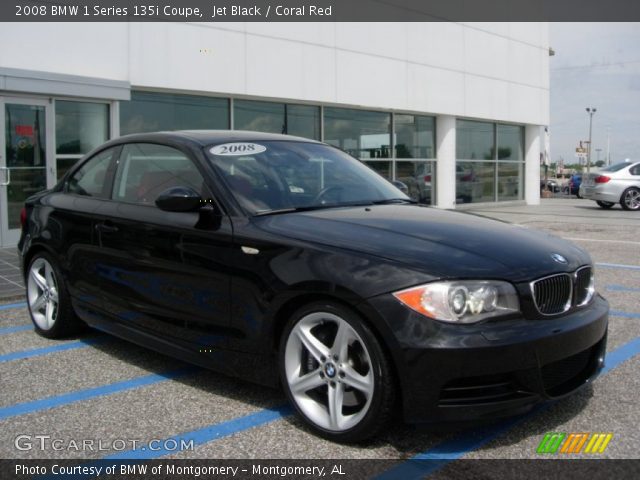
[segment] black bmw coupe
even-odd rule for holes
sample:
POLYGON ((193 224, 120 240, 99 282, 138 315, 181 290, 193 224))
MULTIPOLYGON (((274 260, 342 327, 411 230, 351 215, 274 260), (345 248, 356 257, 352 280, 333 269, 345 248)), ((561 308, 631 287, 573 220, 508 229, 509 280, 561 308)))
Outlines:
POLYGON ((391 183, 337 148, 302 138, 240 131, 185 131, 124 136, 103 145, 78 162, 54 188, 29 198, 22 213, 22 234, 19 244, 30 313, 37 332, 52 339, 72 334, 85 324, 169 355, 237 377, 272 386, 281 384, 298 413, 317 433, 337 441, 356 441, 372 436, 400 410, 408 423, 481 420, 522 413, 547 400, 567 395, 594 379, 604 365, 609 304, 595 292, 593 267, 589 254, 571 243, 546 234, 471 215, 417 205, 391 183))

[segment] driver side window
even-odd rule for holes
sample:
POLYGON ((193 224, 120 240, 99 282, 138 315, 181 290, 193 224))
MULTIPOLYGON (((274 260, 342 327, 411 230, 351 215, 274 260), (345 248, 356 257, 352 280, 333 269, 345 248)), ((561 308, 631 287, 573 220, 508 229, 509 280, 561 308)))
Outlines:
POLYGON ((204 198, 209 197, 204 183, 204 179, 195 165, 184 153, 171 147, 154 144, 137 143, 125 145, 120 156, 113 188, 112 199, 120 201, 145 205, 155 205, 155 201, 161 193, 171 187, 187 187, 197 192, 204 198))

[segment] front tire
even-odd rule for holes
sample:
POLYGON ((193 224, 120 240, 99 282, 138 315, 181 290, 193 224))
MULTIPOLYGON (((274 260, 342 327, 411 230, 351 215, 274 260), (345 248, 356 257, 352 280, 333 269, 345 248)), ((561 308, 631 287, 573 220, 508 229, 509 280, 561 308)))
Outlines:
POLYGON ((614 203, 610 202, 600 201, 596 201, 597 205, 604 209, 609 209, 613 207, 614 205, 614 203))
POLYGON ((388 358, 375 336, 356 314, 341 305, 325 302, 319 302, 307 306, 297 311, 291 318, 284 330, 280 344, 280 372, 285 392, 301 417, 320 436, 339 442, 355 442, 364 440, 374 435, 390 421, 395 398, 396 389, 393 372, 388 358))
POLYGON ((624 191, 621 197, 620 203, 623 209, 635 211, 640 210, 640 189, 632 187, 624 191))
POLYGON ((83 323, 77 318, 73 310, 63 277, 57 264, 52 256, 44 252, 39 252, 32 259, 28 267, 26 277, 27 303, 31 319, 38 334, 48 338, 60 338, 68 336, 82 330, 83 323))

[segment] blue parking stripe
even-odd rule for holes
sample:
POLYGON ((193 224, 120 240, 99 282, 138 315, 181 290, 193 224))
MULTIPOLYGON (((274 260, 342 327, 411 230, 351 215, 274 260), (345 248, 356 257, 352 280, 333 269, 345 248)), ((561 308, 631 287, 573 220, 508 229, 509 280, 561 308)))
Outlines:
POLYGON ((617 285, 613 284, 611 285, 607 285, 604 287, 608 290, 612 291, 633 292, 640 292, 640 288, 634 288, 628 287, 621 285, 617 285))
POLYGON ((30 358, 45 355, 51 353, 83 348, 106 342, 109 337, 102 337, 64 343, 52 346, 21 351, 0 355, 0 363, 21 359, 30 358))
MULTIPOLYGON (((436 460, 431 462, 417 462, 407 461, 381 474, 378 479, 413 478, 421 478, 487 443, 514 426, 550 407, 551 403, 542 406, 527 414, 469 434, 464 434, 444 442, 421 454, 416 455, 412 460, 429 459, 436 460)), ((157 458, 177 452, 166 448, 168 442, 172 445, 193 441, 193 445, 197 446, 281 419, 291 414, 293 410, 288 406, 281 406, 273 409, 266 409, 249 415, 174 436, 157 442, 158 449, 151 450, 151 445, 144 445, 137 449, 125 451, 104 458, 103 460, 118 460, 124 463, 128 460, 141 460, 157 458)), ((637 338, 607 354, 607 364, 602 373, 604 375, 624 362, 640 353, 640 338, 637 338)), ((91 478, 91 475, 68 475, 63 478, 91 478)), ((94 463, 87 463, 82 466, 89 466, 94 463)))
POLYGON ((621 264, 609 263, 596 263, 595 265, 598 267, 608 268, 629 269, 636 270, 640 270, 640 266, 634 265, 621 264))
POLYGON ((0 305, 0 310, 3 310, 21 308, 25 307, 28 305, 24 302, 20 302, 22 303, 18 303, 4 304, 0 305))
POLYGON ((634 339, 610 352, 607 353, 606 357, 605 366, 602 371, 602 375, 603 375, 614 369, 626 361, 636 356, 640 351, 640 336, 634 339))
POLYGON ((6 407, 0 409, 0 420, 16 416, 40 411, 74 403, 93 398, 109 395, 120 392, 154 384, 172 379, 178 378, 198 371, 198 368, 192 366, 162 373, 143 376, 129 380, 114 383, 72 392, 65 394, 50 397, 30 402, 21 403, 6 407))
POLYGON ((151 445, 147 444, 134 450, 125 451, 104 458, 104 460, 134 460, 153 459, 178 452, 171 450, 159 446, 164 445, 182 444, 192 442, 194 446, 200 445, 232 435, 236 433, 260 426, 288 416, 292 413, 292 409, 287 405, 266 409, 248 415, 181 434, 165 439, 151 445))
MULTIPOLYGON (((502 422, 495 426, 485 428, 472 432, 465 432, 441 443, 422 453, 416 455, 409 460, 398 465, 384 472, 375 478, 379 480, 389 480, 397 478, 410 479, 421 479, 459 458, 493 440, 511 428, 540 413, 556 403, 552 402, 541 406, 522 416, 502 422)), ((628 360, 640 354, 640 336, 608 353, 606 359, 606 363, 601 375, 606 374, 628 360)))
POLYGON ((29 330, 33 330, 33 326, 31 325, 19 325, 17 326, 0 328, 0 335, 10 334, 13 333, 25 331, 29 330))
POLYGON ((616 310, 610 310, 609 313, 610 316, 615 316, 627 318, 635 318, 640 319, 640 313, 636 313, 620 311, 616 310))
MULTIPOLYGON (((196 446, 227 437, 236 433, 260 426, 288 416, 293 412, 289 406, 280 406, 272 409, 266 409, 241 417, 188 432, 183 433, 154 443, 154 445, 148 444, 141 446, 134 450, 123 451, 96 461, 81 464, 82 467, 104 466, 107 461, 114 461, 118 463, 107 463, 109 465, 134 464, 140 461, 158 458, 166 455, 178 453, 175 449, 168 450, 165 446, 172 445, 178 445, 191 442, 196 446)), ((62 478, 69 480, 94 478, 96 475, 79 473, 66 475, 46 475, 34 477, 43 480, 52 480, 62 478)))

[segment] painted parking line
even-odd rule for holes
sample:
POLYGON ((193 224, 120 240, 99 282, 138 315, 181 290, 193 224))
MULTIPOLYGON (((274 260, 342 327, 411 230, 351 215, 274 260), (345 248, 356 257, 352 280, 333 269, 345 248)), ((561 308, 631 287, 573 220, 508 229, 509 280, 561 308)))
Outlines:
POLYGON ((609 313, 610 316, 615 316, 627 318, 640 319, 640 313, 627 312, 615 310, 610 310, 609 313))
POLYGON ((0 310, 6 310, 10 309, 23 308, 27 306, 26 302, 22 302, 18 303, 4 304, 0 305, 0 310))
POLYGON ((595 265, 598 267, 606 268, 621 269, 625 269, 640 270, 640 266, 634 265, 621 264, 609 263, 596 263, 595 265))
POLYGON ((191 374, 199 370, 197 367, 188 367, 156 374, 147 375, 128 380, 86 389, 63 394, 29 402, 22 403, 0 408, 0 420, 12 417, 54 408, 86 400, 109 395, 178 378, 191 374))
POLYGON ((640 242, 636 241, 621 240, 601 239, 570 237, 561 237, 567 240, 574 241, 598 242, 605 243, 614 243, 623 244, 636 245, 640 245, 640 242))
POLYGON ((0 335, 4 335, 19 332, 31 330, 33 330, 33 326, 30 324, 28 325, 21 325, 10 327, 6 327, 0 328, 0 335))
POLYGON ((177 453, 175 449, 171 450, 165 447, 172 445, 182 445, 192 442, 195 447, 213 441, 219 440, 234 434, 276 421, 292 414, 292 409, 287 404, 269 409, 264 409, 248 415, 180 434, 154 443, 154 445, 164 445, 161 449, 153 450, 149 444, 140 447, 134 450, 125 451, 103 458, 105 460, 141 460, 158 458, 167 455, 177 453))
POLYGON ((627 287, 622 285, 610 284, 612 285, 607 285, 604 287, 608 290, 612 291, 631 292, 640 292, 640 288, 635 288, 627 287))
MULTIPOLYGON (((452 461, 456 460, 488 443, 515 426, 548 409, 557 402, 552 402, 536 408, 525 415, 504 421, 496 425, 471 432, 465 432, 441 443, 422 453, 416 455, 409 460, 398 465, 384 472, 375 478, 379 480, 389 480, 397 478, 410 479, 421 479, 446 465, 452 461)), ((606 365, 602 371, 601 376, 606 374, 628 360, 640 354, 640 336, 606 354, 606 365)))
MULTIPOLYGON (((268 409, 264 409, 257 412, 199 429, 184 433, 148 444, 143 445, 133 450, 123 451, 113 455, 105 457, 97 461, 80 464, 86 472, 90 472, 92 466, 104 466, 106 461, 115 461, 119 463, 109 463, 109 465, 130 464, 161 457, 180 452, 172 446, 189 445, 198 446, 213 441, 222 439, 231 435, 267 424, 286 417, 292 413, 291 407, 285 405, 268 409)), ((87 480, 96 476, 90 473, 78 473, 63 475, 46 475, 35 477, 41 480, 53 480, 62 478, 69 480, 82 479, 87 480)))
POLYGON ((100 344, 108 341, 110 337, 100 337, 69 342, 52 346, 21 351, 0 355, 0 363, 46 355, 52 353, 76 349, 85 348, 94 345, 100 344))
MULTIPOLYGON (((224 437, 280 419, 291 414, 293 410, 288 406, 283 406, 272 410, 266 409, 256 413, 243 417, 171 437, 158 443, 164 445, 166 440, 172 443, 188 442, 192 440, 195 446, 210 442, 224 437)), ((634 356, 640 353, 640 337, 607 354, 607 366, 602 370, 602 375, 634 356)), ((134 460, 151 459, 174 453, 176 451, 163 449, 150 451, 146 445, 135 450, 126 451, 104 458, 108 460, 134 460)), ((547 408, 552 404, 546 404, 523 417, 518 417, 496 426, 484 429, 485 435, 475 435, 479 440, 471 444, 480 446, 504 431, 534 414, 547 408)), ((444 460, 449 458, 445 452, 454 450, 459 455, 450 458, 454 460, 471 449, 465 450, 462 454, 460 448, 453 449, 445 448, 444 460)), ((422 459, 432 458, 432 453, 429 451, 413 458, 422 459)), ((458 440, 459 446, 469 442, 469 437, 458 440)))
MULTIPOLYGON (((491 427, 460 435, 444 442, 383 473, 375 478, 383 480, 399 478, 408 479, 418 479, 430 474, 449 463, 493 440, 514 426, 547 409, 557 402, 552 402, 541 406, 526 415, 512 419, 491 427), (410 460, 433 460, 430 462, 419 462, 410 460)), ((293 412, 290 406, 281 406, 271 409, 265 409, 255 413, 174 436, 154 443, 154 449, 148 444, 134 450, 125 451, 100 459, 126 463, 158 458, 167 455, 176 453, 172 446, 193 442, 194 447, 285 418, 293 412)), ((604 375, 626 361, 640 354, 640 336, 607 354, 607 363, 601 374, 604 375)), ((93 478, 91 474, 63 475, 64 479, 86 479, 93 478)), ((82 467, 90 467, 98 462, 84 463, 82 467)), ((42 476, 41 479, 55 478, 52 476, 42 476)))

